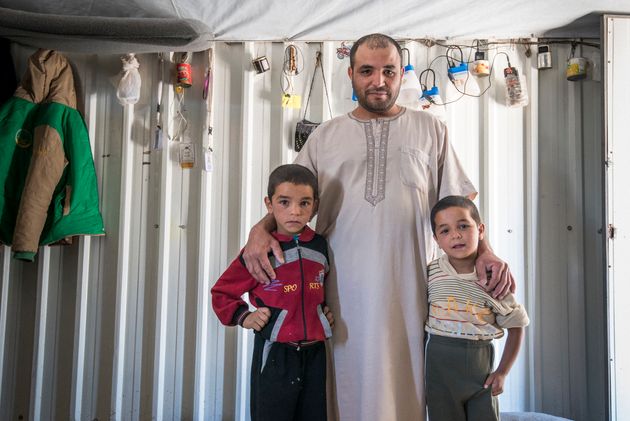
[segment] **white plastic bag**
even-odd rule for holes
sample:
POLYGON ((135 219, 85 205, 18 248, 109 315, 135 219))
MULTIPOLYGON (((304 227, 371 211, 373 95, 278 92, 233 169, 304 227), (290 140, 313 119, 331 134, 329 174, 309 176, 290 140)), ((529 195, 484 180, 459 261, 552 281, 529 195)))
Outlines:
POLYGON ((138 102, 140 96, 141 78, 138 70, 139 64, 133 53, 130 53, 120 58, 123 64, 123 74, 119 82, 117 90, 117 96, 121 105, 134 104, 138 102))

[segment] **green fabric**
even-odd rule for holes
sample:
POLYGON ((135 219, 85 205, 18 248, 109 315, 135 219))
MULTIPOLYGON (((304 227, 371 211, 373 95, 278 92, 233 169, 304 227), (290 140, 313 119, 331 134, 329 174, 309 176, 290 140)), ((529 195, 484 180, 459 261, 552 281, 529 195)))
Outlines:
POLYGON ((20 260, 31 262, 34 261, 36 253, 32 252, 15 252, 13 255, 14 258, 20 260))
POLYGON ((43 245, 56 242, 66 237, 77 235, 104 235, 102 218, 100 213, 96 177, 87 130, 81 116, 77 110, 58 103, 48 103, 36 104, 14 96, 0 107, 0 242, 11 245, 20 200, 32 154, 32 138, 35 127, 42 125, 51 126, 59 133, 68 163, 64 169, 62 176, 55 189, 48 213, 47 219, 40 237, 39 244, 43 245), (72 191, 69 214, 63 216, 66 186, 70 186, 72 191))

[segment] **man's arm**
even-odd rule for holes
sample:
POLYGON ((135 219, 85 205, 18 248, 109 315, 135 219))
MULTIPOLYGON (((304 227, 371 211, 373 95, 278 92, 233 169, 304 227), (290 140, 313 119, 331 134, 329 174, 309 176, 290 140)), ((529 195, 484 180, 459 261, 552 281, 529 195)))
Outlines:
POLYGON ((255 280, 262 283, 269 284, 270 280, 275 278, 275 273, 268 257, 269 250, 271 250, 278 261, 284 264, 284 259, 282 250, 278 242, 270 234, 276 227, 275 220, 271 214, 268 214, 252 228, 249 234, 248 240, 243 250, 242 256, 247 269, 255 280))

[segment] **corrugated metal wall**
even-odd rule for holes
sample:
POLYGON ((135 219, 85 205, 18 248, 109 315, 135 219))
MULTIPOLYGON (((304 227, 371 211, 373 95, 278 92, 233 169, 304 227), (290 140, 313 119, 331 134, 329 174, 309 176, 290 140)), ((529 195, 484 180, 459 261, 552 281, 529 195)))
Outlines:
MULTIPOLYGON (((608 404, 608 387, 605 303, 604 253, 605 236, 603 206, 603 93, 601 81, 567 82, 562 73, 555 71, 543 71, 539 78, 539 149, 538 276, 535 308, 540 320, 534 337, 536 408, 578 420, 605 420, 608 404)), ((601 75, 599 51, 586 47, 576 53, 595 60, 597 75, 601 75)), ((554 50, 554 62, 563 64, 571 52, 568 46, 554 50)))
MULTIPOLYGON (((161 152, 150 149, 156 122, 158 55, 139 55, 143 94, 138 105, 121 107, 115 96, 121 61, 115 56, 70 54, 79 87, 80 102, 92 142, 107 237, 83 238, 66 247, 42 247, 34 264, 12 261, 8 247, 2 249, 0 312, 0 419, 167 419, 248 419, 248 369, 252 338, 246 331, 220 326, 209 305, 209 288, 246 240, 249 228, 264 214, 263 199, 269 170, 294 158, 291 146, 294 126, 303 111, 280 107, 285 43, 246 42, 214 44, 213 139, 207 135, 206 106, 201 90, 207 55, 193 55, 194 86, 186 91, 181 108, 187 122, 186 139, 195 144, 197 161, 193 169, 182 169, 178 162, 179 142, 169 141, 161 152), (272 70, 258 76, 251 67, 252 58, 266 54, 272 70), (202 171, 203 151, 213 149, 213 171, 202 171)), ((518 298, 528 306, 533 323, 501 399, 503 410, 539 410, 586 420, 593 409, 588 395, 607 386, 598 364, 606 343, 592 342, 592 328, 602 325, 604 317, 585 317, 585 305, 597 309, 603 290, 597 279, 602 250, 595 242, 602 215, 595 202, 601 194, 600 159, 595 155, 601 136, 600 82, 570 83, 562 76, 568 47, 553 48, 556 68, 539 73, 523 46, 505 44, 490 52, 507 51, 512 64, 521 68, 529 87, 530 107, 506 108, 502 70, 506 65, 505 56, 497 54, 491 88, 481 98, 465 97, 445 107, 450 138, 481 194, 479 202, 495 252, 508 261, 518 282, 518 298)), ((304 70, 290 82, 304 104, 317 50, 321 49, 335 116, 353 109, 347 72, 348 60, 336 58, 340 43, 298 43, 304 70)), ((165 133, 175 134, 178 124, 179 99, 173 90, 174 64, 166 56, 163 110, 165 133)), ((422 70, 445 49, 413 42, 407 44, 415 68, 422 70)), ((329 117, 321 83, 317 78, 309 114, 314 122, 329 117)), ((447 100, 460 96, 445 79, 446 60, 437 58, 437 83, 447 100)), ((32 50, 15 46, 16 66, 20 75, 32 50)))

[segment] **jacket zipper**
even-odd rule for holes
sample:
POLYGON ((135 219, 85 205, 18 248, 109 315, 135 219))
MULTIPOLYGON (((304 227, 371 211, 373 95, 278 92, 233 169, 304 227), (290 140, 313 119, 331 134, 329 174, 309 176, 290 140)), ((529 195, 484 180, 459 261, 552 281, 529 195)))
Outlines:
POLYGON ((307 340, 308 336, 307 335, 307 329, 305 311, 305 304, 304 306, 305 298, 305 286, 303 266, 301 252, 299 244, 298 235, 294 235, 294 239, 298 253, 299 263, 300 267, 301 281, 301 305, 302 315, 304 330, 304 340, 307 340))

